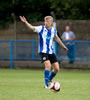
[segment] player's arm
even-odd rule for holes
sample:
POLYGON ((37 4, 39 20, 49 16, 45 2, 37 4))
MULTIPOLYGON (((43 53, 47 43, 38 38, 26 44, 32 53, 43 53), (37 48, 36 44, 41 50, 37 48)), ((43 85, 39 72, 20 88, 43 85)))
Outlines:
POLYGON ((68 49, 63 43, 59 37, 57 36, 56 35, 55 39, 63 48, 66 52, 68 49))
POLYGON ((24 16, 19 16, 22 22, 25 23, 28 28, 34 31, 35 29, 35 27, 29 23, 28 22, 24 16))

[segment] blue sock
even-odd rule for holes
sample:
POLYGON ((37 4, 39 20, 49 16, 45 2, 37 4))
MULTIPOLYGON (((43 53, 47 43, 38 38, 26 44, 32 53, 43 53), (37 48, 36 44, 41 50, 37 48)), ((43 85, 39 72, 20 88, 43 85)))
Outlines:
POLYGON ((49 79, 49 73, 50 71, 49 70, 45 70, 44 73, 45 85, 49 86, 48 85, 49 79))
POLYGON ((49 81, 51 81, 56 75, 57 74, 52 71, 49 77, 49 81))

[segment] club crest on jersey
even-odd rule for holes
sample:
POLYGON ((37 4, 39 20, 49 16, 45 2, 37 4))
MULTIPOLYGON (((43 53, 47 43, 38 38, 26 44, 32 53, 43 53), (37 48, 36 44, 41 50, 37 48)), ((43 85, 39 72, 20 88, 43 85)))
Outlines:
POLYGON ((46 57, 43 57, 43 60, 46 60, 46 57))

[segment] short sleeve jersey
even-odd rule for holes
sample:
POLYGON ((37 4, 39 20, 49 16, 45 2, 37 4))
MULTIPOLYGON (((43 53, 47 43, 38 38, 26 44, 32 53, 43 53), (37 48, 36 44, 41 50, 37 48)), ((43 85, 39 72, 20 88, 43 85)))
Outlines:
POLYGON ((39 53, 53 54, 54 54, 53 43, 54 38, 57 36, 57 32, 55 28, 53 27, 50 28, 52 29, 48 29, 44 26, 36 26, 34 32, 35 32, 39 33, 39 53))

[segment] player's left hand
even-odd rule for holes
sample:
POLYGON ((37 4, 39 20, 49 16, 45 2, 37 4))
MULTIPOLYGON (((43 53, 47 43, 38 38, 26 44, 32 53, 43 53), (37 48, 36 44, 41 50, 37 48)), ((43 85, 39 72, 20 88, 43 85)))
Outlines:
POLYGON ((68 51, 68 48, 67 47, 63 47, 64 51, 68 51))

